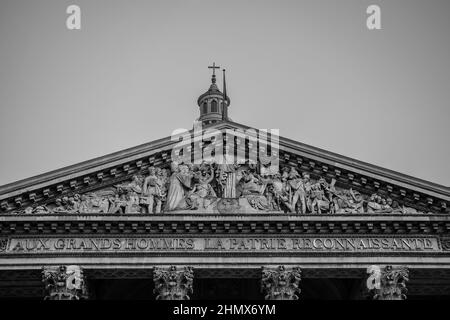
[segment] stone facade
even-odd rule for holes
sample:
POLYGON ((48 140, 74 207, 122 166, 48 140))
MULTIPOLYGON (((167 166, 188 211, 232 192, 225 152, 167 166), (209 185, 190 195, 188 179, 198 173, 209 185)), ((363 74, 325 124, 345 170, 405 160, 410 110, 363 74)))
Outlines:
MULTIPOLYGON (((399 300, 416 296, 450 295, 449 216, 450 191, 445 187, 377 167, 280 137, 277 151, 271 148, 270 155, 256 141, 260 133, 228 119, 230 100, 225 91, 219 91, 214 77, 210 89, 199 97, 200 121, 206 126, 198 132, 189 130, 192 139, 180 146, 189 154, 197 149, 204 151, 213 142, 205 137, 205 132, 218 132, 217 140, 227 152, 241 150, 246 159, 255 151, 258 161, 224 162, 208 159, 192 163, 172 160, 171 154, 176 144, 170 137, 42 175, 0 187, 0 297, 39 297, 49 299, 82 299, 102 296, 103 280, 137 278, 150 286, 146 292, 147 297, 161 300, 194 298, 208 279, 250 279, 256 289, 255 296, 268 299, 293 300, 313 296, 310 286, 316 281, 325 287, 340 277, 356 283, 351 292, 345 292, 346 297, 360 297, 369 294, 370 298, 399 300), (280 163, 276 168, 265 166, 265 158, 275 154, 280 163), (359 285, 364 282, 366 286, 362 294, 359 285)), ((334 287, 329 291, 348 290, 334 287)))

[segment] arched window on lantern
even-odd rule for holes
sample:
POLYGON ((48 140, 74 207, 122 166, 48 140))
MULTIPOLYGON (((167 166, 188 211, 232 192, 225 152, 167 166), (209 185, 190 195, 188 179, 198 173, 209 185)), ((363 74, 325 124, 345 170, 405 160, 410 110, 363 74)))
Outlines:
POLYGON ((211 112, 215 112, 219 111, 217 109, 218 107, 217 102, 216 100, 212 100, 211 103, 211 112))
POLYGON ((205 101, 202 106, 202 114, 206 114, 207 112, 207 102, 205 101))

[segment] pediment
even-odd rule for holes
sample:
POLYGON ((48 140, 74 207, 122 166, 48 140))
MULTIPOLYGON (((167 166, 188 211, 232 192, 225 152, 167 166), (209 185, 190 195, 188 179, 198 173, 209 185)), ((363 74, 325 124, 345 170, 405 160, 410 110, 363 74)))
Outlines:
MULTIPOLYGON (((447 213, 450 196, 449 188, 326 151, 279 136, 279 177, 265 171, 261 162, 251 166, 242 163, 236 170, 233 180, 241 189, 250 188, 250 194, 241 194, 224 195, 218 179, 219 166, 213 163, 214 176, 209 186, 202 186, 207 190, 195 191, 200 195, 187 199, 187 207, 171 207, 170 212, 188 210, 203 213, 218 213, 235 212, 239 213, 282 212, 313 214, 318 213, 352 214, 361 213, 392 213, 405 214, 428 213, 447 213), (248 173, 255 182, 243 186, 242 175, 248 173), (263 190, 259 196, 256 190, 259 185, 263 190), (191 205, 194 200, 203 204, 191 205), (307 190, 308 196, 303 194, 302 188, 307 190), (301 198, 293 204, 293 197, 301 198), (295 169, 290 177, 289 171, 295 169)), ((57 213, 146 213, 149 199, 142 190, 151 166, 158 170, 156 181, 161 184, 161 196, 153 196, 153 211, 157 210, 157 197, 161 200, 161 212, 166 208, 167 197, 171 176, 175 173, 171 168, 172 150, 179 142, 168 137, 37 176, 0 187, 1 213, 34 213, 38 214, 57 213)), ((232 122, 222 122, 202 128, 200 137, 196 132, 192 136, 192 143, 198 142, 206 131, 216 130, 234 132, 236 137, 242 137, 242 132, 246 133, 248 141, 252 133, 247 126, 232 122)), ((211 175, 209 167, 199 169, 199 165, 188 169, 200 172, 206 178, 211 175)), ((193 179, 191 187, 200 181, 193 179)))

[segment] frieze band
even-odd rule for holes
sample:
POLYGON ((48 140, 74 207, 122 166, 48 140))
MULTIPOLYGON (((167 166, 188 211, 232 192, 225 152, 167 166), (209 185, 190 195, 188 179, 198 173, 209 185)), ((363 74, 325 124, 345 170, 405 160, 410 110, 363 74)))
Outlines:
POLYGON ((119 237, 95 237, 73 238, 63 237, 65 238, 11 238, 8 245, 4 244, 4 249, 0 250, 0 254, 45 253, 102 252, 185 252, 189 251, 206 252, 292 252, 348 252, 442 252, 438 238, 434 237, 332 237, 159 237, 135 237, 131 238, 119 237))

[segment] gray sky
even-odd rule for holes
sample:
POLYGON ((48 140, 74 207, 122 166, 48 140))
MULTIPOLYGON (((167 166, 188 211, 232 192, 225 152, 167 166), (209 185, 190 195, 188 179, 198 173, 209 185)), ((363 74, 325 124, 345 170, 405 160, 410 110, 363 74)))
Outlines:
POLYGON ((240 0, 124 1, 0 0, 0 185, 86 160, 167 136, 176 128, 192 128, 192 122, 198 115, 197 98, 210 85, 210 71, 206 67, 214 61, 227 69, 227 89, 232 101, 229 113, 234 121, 258 128, 280 128, 280 135, 340 154, 448 186, 450 182, 450 124, 450 1, 378 0, 360 0, 260 1, 240 0), (69 31, 66 27, 66 7, 71 4, 80 5, 82 13, 82 30, 69 31), (371 3, 381 6, 382 30, 369 31, 366 27, 366 9, 371 3))

